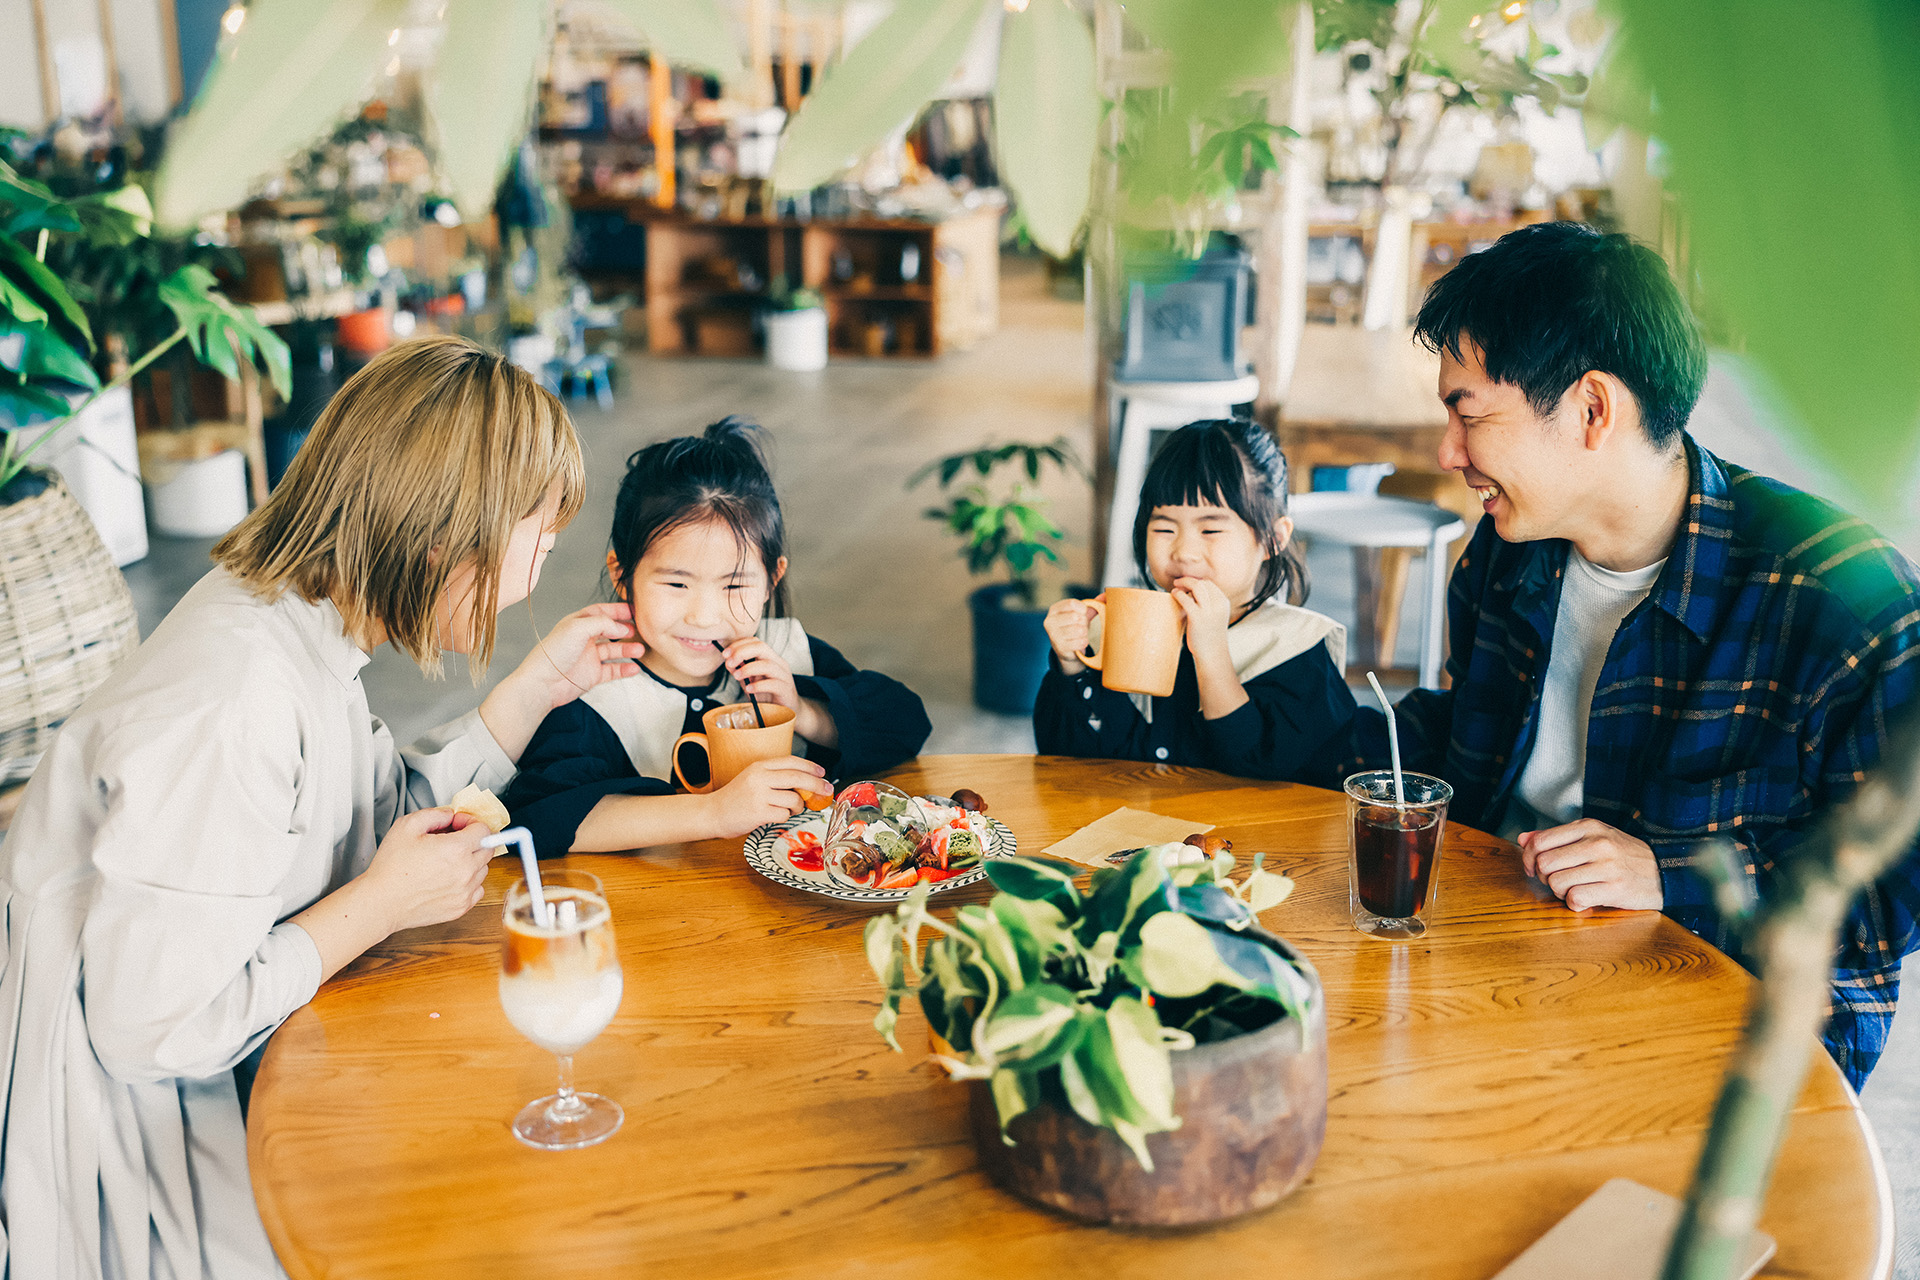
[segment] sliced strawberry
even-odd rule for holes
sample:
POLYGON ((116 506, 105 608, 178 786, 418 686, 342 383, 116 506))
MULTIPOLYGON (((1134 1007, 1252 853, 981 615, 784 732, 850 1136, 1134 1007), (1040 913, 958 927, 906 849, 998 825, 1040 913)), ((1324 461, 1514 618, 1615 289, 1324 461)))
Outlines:
POLYGON ((879 808, 878 790, 873 782, 861 782, 848 787, 840 795, 840 800, 855 808, 879 808))

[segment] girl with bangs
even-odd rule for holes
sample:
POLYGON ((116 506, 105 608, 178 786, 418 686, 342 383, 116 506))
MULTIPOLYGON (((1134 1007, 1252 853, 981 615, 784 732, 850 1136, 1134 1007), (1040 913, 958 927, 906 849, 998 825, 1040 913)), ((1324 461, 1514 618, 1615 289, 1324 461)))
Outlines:
POLYGON ((33 775, 0 856, 5 953, 0 973, 0 1095, 5 1101, 0 1244, 13 1277, 280 1276, 250 1191, 244 1128, 245 1091, 268 1035, 330 976, 392 932, 457 919, 480 901, 490 851, 478 845, 487 827, 444 807, 464 784, 502 788, 543 715, 580 692, 631 672, 628 611, 609 604, 572 614, 473 711, 403 751, 369 710, 359 671, 385 642, 437 675, 442 649, 467 654, 476 684, 494 647, 496 613, 530 594, 556 533, 579 508, 585 479, 579 446, 562 405, 524 372, 461 338, 433 338, 393 348, 348 382, 327 407, 274 495, 214 547, 215 564, 135 653, 65 724, 33 775))
POLYGON ((915 756, 931 730, 923 703, 908 687, 876 671, 862 671, 788 615, 784 523, 775 489, 758 444, 760 429, 729 417, 692 436, 655 443, 631 456, 616 502, 606 567, 615 597, 631 607, 640 655, 639 678, 600 688, 549 715, 529 746, 514 785, 503 799, 547 853, 615 851, 699 839, 740 836, 801 811, 809 796, 830 796, 837 781, 869 778, 915 756), (793 712, 796 756, 754 762, 725 785, 703 793, 674 793, 675 764, 686 781, 705 785, 705 766, 691 749, 674 759, 680 734, 700 731, 709 710, 745 701, 748 695, 793 712))
POLYGON ((1081 601, 1065 600, 1051 607, 1044 623, 1053 648, 1034 712, 1035 743, 1042 754, 1135 760, 1212 769, 1245 777, 1338 786, 1355 761, 1348 744, 1356 703, 1345 681, 1345 628, 1323 615, 1297 606, 1310 589, 1306 566, 1292 540, 1292 521, 1286 516, 1286 459, 1268 432, 1245 419, 1194 422, 1169 435, 1148 471, 1134 524, 1134 551, 1141 572, 1153 586, 1171 593, 1185 615, 1185 641, 1173 694, 1164 698, 1109 691, 1083 662, 1092 614, 1081 601))

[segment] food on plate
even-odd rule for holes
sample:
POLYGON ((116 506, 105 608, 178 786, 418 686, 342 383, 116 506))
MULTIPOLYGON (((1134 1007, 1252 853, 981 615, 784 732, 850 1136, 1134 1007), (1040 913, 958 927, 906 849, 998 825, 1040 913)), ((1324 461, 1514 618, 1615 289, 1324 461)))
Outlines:
POLYGON ((970 789, 964 788, 954 791, 951 798, 953 804, 968 811, 983 813, 987 812, 987 805, 983 798, 976 792, 970 789))
POLYGON ((978 808, 960 804, 957 798, 910 797, 890 786, 862 781, 843 790, 832 814, 830 838, 823 857, 829 875, 861 888, 902 889, 921 883, 939 883, 975 869, 984 857, 991 828, 978 793, 968 793, 978 808))
POLYGON ((469 815, 487 826, 491 832, 497 834, 505 829, 511 822, 509 811, 493 792, 475 784, 469 784, 454 795, 448 807, 454 812, 469 815))

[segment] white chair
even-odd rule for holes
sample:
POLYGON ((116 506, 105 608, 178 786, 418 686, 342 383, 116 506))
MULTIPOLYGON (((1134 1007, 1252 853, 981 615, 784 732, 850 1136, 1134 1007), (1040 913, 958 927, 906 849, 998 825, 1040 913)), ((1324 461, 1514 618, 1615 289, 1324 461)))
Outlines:
MULTIPOLYGON (((1428 568, 1428 601, 1420 648, 1419 680, 1422 687, 1437 688, 1440 673, 1449 544, 1465 532, 1465 523, 1458 515, 1433 504, 1401 498, 1351 492, 1317 492, 1291 495, 1288 512, 1294 521, 1296 535, 1344 544, 1370 552, 1393 547, 1425 550, 1428 568)), ((1366 600, 1365 582, 1357 579, 1355 597, 1360 631, 1370 634, 1372 601, 1366 600)), ((1355 653, 1361 663, 1371 662, 1375 655, 1355 653)))
POLYGON ((1194 421, 1232 417, 1234 406, 1254 402, 1259 392, 1258 379, 1251 375, 1229 380, 1181 382, 1146 382, 1115 379, 1109 383, 1115 475, 1102 586, 1141 586, 1133 554, 1133 532, 1139 497, 1151 457, 1154 434, 1168 432, 1194 421))

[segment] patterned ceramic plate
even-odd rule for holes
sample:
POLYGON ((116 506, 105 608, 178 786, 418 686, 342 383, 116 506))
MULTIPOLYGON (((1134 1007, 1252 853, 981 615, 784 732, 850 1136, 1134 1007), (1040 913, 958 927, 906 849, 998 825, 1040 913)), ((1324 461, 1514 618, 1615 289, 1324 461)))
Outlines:
MULTIPOLYGON (((748 836, 744 847, 745 859, 754 870, 781 885, 848 901, 888 903, 902 901, 912 889, 866 889, 842 885, 823 870, 802 870, 787 856, 795 846, 788 833, 801 833, 801 841, 817 850, 827 831, 827 813, 812 811, 761 827, 748 836)), ((974 815, 969 824, 984 837, 984 858, 1011 857, 1017 852, 1017 840, 1007 827, 988 815, 974 815)), ((984 865, 931 885, 933 894, 976 882, 985 876, 984 865)))

